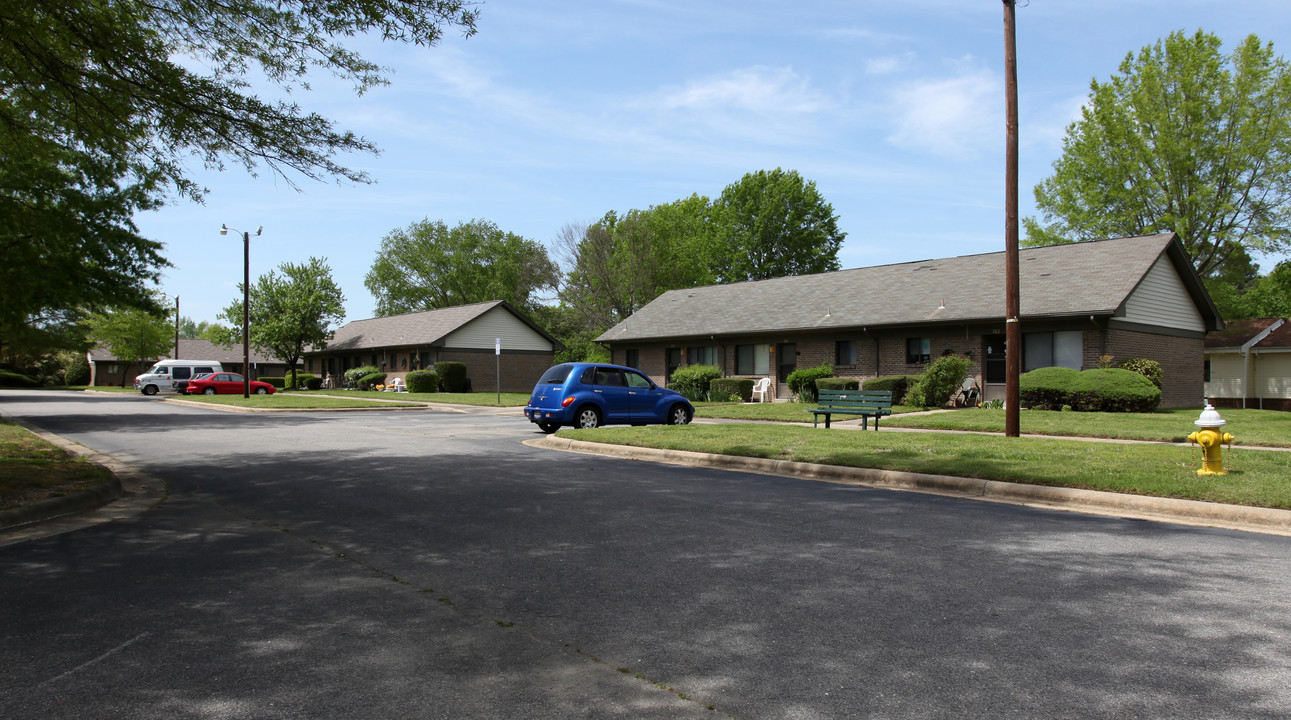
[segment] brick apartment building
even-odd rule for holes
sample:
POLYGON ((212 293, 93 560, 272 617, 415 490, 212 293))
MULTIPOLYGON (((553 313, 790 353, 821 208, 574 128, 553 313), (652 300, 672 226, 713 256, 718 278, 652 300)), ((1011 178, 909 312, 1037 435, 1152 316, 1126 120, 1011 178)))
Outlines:
MULTIPOLYGON (((669 291, 599 337, 616 362, 637 367, 664 384, 676 368, 691 364, 718 365, 726 376, 771 378, 777 398, 791 395, 785 379, 796 368, 831 363, 837 376, 865 379, 881 375, 918 374, 936 357, 954 352, 972 358, 970 374, 979 382, 985 399, 1004 399, 1005 389, 1004 253, 993 253, 669 291)), ((1200 406, 1203 396, 1205 333, 1225 326, 1178 239, 1173 233, 1023 249, 1019 259, 1023 371, 1049 366, 1096 368, 1101 356, 1152 358, 1164 371, 1163 407, 1200 406)))
POLYGON ((473 391, 497 391, 500 374, 501 392, 529 392, 545 370, 553 364, 554 352, 564 348, 558 341, 505 301, 481 303, 349 322, 337 330, 332 340, 323 350, 305 352, 306 371, 331 380, 338 387, 345 371, 351 368, 372 365, 387 373, 388 379, 405 376, 413 370, 433 368, 439 362, 451 361, 465 363, 473 391), (500 340, 501 353, 495 352, 500 340))

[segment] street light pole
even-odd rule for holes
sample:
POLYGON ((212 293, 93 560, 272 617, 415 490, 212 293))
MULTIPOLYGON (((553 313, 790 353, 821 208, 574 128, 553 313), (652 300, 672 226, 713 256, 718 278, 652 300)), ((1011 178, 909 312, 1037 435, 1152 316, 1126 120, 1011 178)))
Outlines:
MULTIPOLYGON (((243 230, 244 250, 244 266, 243 331, 243 360, 244 398, 249 398, 250 391, 249 378, 250 367, 249 362, 249 241, 250 233, 243 230)), ((220 231, 220 235, 227 235, 230 228, 223 224, 220 231)), ((261 235, 264 226, 259 226, 256 233, 257 237, 261 235)), ((233 232, 239 232, 235 228, 233 232)))
POLYGON ((175 359, 179 359, 180 316, 180 298, 177 294, 176 299, 176 310, 175 333, 175 359))

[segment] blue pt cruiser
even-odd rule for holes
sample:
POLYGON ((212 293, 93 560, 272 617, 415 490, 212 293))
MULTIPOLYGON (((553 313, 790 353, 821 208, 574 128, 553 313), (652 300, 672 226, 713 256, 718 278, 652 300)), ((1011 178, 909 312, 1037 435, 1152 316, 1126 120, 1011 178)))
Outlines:
POLYGON ((579 363, 557 364, 546 371, 535 387, 525 412, 526 417, 549 434, 562 426, 593 428, 608 424, 644 424, 651 423, 688 424, 694 416, 694 408, 679 392, 657 386, 650 378, 633 368, 600 363, 579 363))

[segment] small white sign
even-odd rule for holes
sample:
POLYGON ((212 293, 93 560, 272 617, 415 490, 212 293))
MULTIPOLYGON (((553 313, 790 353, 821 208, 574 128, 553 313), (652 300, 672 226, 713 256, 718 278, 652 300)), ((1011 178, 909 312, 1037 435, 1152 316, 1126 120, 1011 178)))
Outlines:
POLYGON ((501 339, 496 337, 495 342, 495 355, 501 355, 501 339))

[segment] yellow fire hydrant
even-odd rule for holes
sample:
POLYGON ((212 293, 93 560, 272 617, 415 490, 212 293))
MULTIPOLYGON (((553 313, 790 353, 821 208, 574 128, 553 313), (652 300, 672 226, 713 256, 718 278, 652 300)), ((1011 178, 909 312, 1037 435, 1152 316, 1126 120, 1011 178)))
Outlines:
POLYGON ((1234 436, 1219 429, 1227 423, 1208 402, 1200 416, 1194 423, 1199 429, 1187 437, 1190 443, 1196 443, 1203 448, 1203 467, 1198 471, 1197 475, 1223 475, 1228 473, 1223 469, 1221 444, 1227 444, 1231 447, 1234 436))

